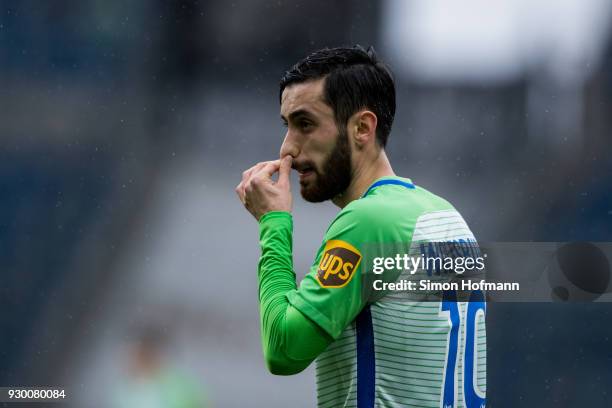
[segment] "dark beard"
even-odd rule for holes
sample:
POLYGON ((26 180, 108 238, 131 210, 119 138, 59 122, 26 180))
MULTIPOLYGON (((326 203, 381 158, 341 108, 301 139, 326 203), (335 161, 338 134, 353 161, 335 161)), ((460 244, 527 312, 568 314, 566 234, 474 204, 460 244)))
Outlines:
POLYGON ((301 192, 302 197, 307 201, 312 202, 321 202, 332 199, 345 191, 349 186, 352 178, 351 163, 351 154, 348 139, 347 130, 344 128, 339 131, 336 143, 328 158, 323 165, 322 174, 315 170, 316 174, 316 182, 311 186, 306 187, 302 185, 301 192))

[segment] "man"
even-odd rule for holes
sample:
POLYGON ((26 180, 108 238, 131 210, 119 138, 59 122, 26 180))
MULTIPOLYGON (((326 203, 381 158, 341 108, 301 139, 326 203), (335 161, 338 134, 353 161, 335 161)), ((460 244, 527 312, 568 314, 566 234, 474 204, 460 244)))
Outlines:
POLYGON ((163 327, 153 323, 148 323, 143 326, 137 328, 130 339, 128 358, 123 361, 126 365, 127 376, 120 376, 116 378, 117 382, 115 388, 111 394, 109 406, 116 408, 132 408, 136 407, 147 408, 204 408, 209 407, 208 399, 201 384, 189 375, 171 364, 167 358, 168 337, 163 327))
MULTIPOLYGON (((453 301, 453 297, 431 301, 401 300, 388 293, 375 293, 369 286, 371 256, 388 256, 390 244, 406 244, 414 256, 422 243, 455 242, 475 242, 472 234, 462 218, 449 203, 394 173, 385 151, 395 112, 395 87, 390 72, 372 51, 357 47, 324 49, 310 55, 289 70, 280 82, 281 118, 288 128, 277 160, 260 163, 245 171, 236 192, 247 210, 259 221, 262 252, 258 268, 262 339, 265 358, 271 373, 283 375, 298 373, 316 359, 318 407, 484 407, 486 382, 485 359, 484 303, 480 297, 469 303, 453 301), (298 171, 302 198, 313 203, 330 200, 341 209, 329 227, 309 273, 297 289, 292 262, 292 198, 289 178, 291 169, 298 171)), ((391 281, 404 275, 395 274, 391 281)))

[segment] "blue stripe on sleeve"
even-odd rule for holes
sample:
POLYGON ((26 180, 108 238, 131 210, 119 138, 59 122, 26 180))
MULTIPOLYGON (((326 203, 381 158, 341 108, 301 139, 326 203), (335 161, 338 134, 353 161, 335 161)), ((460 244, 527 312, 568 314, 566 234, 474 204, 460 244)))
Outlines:
POLYGON ((357 408, 374 408, 375 390, 375 364, 374 343, 372 318, 369 304, 359 314, 356 319, 357 343, 357 408))

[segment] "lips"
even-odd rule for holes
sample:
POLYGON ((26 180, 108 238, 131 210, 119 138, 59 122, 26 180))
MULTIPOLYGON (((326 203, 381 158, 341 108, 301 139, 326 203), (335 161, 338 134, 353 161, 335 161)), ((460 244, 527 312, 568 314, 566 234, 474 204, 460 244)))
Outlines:
POLYGON ((310 168, 302 170, 298 170, 298 174, 301 176, 303 175, 307 175, 313 172, 314 171, 310 168))
POLYGON ((293 166, 296 171, 298 172, 300 180, 303 180, 308 177, 314 174, 314 169, 312 166, 308 165, 301 165, 297 164, 293 166))
POLYGON ((305 172, 299 173, 299 179, 302 183, 304 181, 312 175, 315 173, 312 171, 307 171, 305 172))

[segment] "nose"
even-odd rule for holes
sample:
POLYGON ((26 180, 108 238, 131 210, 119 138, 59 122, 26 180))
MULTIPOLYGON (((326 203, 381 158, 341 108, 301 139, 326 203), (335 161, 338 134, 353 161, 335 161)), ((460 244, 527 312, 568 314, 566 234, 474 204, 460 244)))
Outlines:
POLYGON ((280 158, 284 157, 287 155, 291 156, 296 159, 300 152, 300 148, 295 137, 289 129, 286 134, 283 142, 280 149, 280 158))

